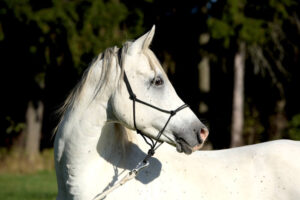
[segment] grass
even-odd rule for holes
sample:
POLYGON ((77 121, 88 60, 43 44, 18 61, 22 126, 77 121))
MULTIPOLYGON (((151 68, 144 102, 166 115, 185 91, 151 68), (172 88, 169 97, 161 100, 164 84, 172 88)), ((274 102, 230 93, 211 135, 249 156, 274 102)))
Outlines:
POLYGON ((0 174, 0 199, 11 200, 52 200, 56 199, 57 190, 55 173, 52 169, 51 171, 41 171, 30 174, 0 174))
POLYGON ((53 149, 47 149, 43 150, 40 154, 33 158, 26 156, 23 151, 19 149, 15 149, 9 150, 5 148, 0 148, 0 200, 52 200, 56 199, 57 192, 56 179, 54 168, 53 149))
POLYGON ((26 155, 22 149, 15 149, 9 150, 5 148, 0 148, 0 174, 8 173, 13 174, 19 173, 17 174, 33 173, 38 171, 53 170, 54 168, 54 154, 53 149, 46 149, 42 151, 39 155, 37 155, 33 158, 26 155))

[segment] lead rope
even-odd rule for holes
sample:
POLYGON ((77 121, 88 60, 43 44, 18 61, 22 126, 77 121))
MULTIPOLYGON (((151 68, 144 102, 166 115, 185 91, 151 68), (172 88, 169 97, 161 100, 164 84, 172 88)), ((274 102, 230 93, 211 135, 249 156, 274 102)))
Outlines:
POLYGON ((140 134, 148 145, 151 147, 148 151, 148 153, 143 160, 138 163, 136 167, 132 170, 118 182, 111 187, 105 191, 97 195, 93 200, 101 200, 107 196, 110 193, 127 182, 131 180, 137 176, 140 171, 141 170, 149 166, 149 162, 148 159, 152 157, 155 153, 155 152, 163 143, 164 142, 160 142, 158 145, 158 141, 163 133, 169 122, 172 117, 179 111, 189 106, 185 104, 173 111, 169 111, 167 112, 171 114, 170 115, 167 121, 164 126, 158 134, 156 138, 156 141, 154 143, 153 139, 148 136, 144 135, 139 129, 137 129, 135 117, 135 102, 139 102, 144 104, 144 102, 137 99, 134 94, 134 98, 130 97, 130 98, 133 102, 133 110, 134 126, 138 134, 140 134), (151 143, 147 140, 148 138, 151 142, 151 143))
POLYGON ((105 198, 108 194, 112 192, 119 187, 123 185, 127 182, 131 180, 136 177, 140 170, 144 168, 148 167, 149 163, 147 160, 145 164, 144 161, 141 161, 138 165, 125 176, 118 182, 111 187, 105 191, 97 195, 93 200, 101 200, 105 198))

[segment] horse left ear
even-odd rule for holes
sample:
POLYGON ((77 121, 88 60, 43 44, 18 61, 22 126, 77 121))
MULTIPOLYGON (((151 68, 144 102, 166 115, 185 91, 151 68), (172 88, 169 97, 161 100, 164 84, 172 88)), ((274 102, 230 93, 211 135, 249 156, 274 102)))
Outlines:
POLYGON ((128 50, 129 54, 134 55, 132 54, 138 53, 145 49, 149 48, 150 45, 154 36, 155 30, 155 25, 153 25, 150 31, 145 34, 134 41, 131 45, 128 50))

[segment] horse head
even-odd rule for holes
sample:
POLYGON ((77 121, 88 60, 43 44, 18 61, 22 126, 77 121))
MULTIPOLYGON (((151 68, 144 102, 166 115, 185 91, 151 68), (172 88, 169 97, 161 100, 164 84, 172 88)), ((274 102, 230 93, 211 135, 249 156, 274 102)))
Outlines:
MULTIPOLYGON (((123 71, 123 76, 125 75, 127 80, 130 84, 130 89, 126 83, 122 78, 111 99, 113 114, 118 121, 130 129, 138 129, 144 134, 152 138, 156 139, 158 132, 162 130, 168 120, 169 115, 159 110, 141 103, 135 103, 135 108, 132 109, 133 103, 129 96, 131 95, 129 90, 132 90, 135 96, 147 103, 161 109, 173 111, 185 103, 177 96, 176 92, 153 52, 149 48, 155 32, 155 26, 150 31, 134 41, 126 44, 119 51, 120 67, 123 71)), ((197 118, 190 108, 185 108, 176 113, 170 120, 159 139, 175 146, 178 152, 182 152, 189 154, 201 148, 208 135, 208 130, 204 124, 197 118)))

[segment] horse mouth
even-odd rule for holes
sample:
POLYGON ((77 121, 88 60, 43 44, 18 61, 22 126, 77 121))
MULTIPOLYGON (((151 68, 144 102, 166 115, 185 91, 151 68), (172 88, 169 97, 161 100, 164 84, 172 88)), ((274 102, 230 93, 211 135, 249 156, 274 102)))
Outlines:
POLYGON ((190 148, 190 145, 182 138, 176 138, 176 150, 181 153, 183 152, 188 155, 192 153, 193 151, 191 146, 190 148))
POLYGON ((193 152, 198 150, 202 148, 203 144, 203 143, 197 145, 193 147, 192 147, 182 138, 177 138, 176 136, 176 150, 181 153, 183 152, 188 155, 189 155, 193 152))

